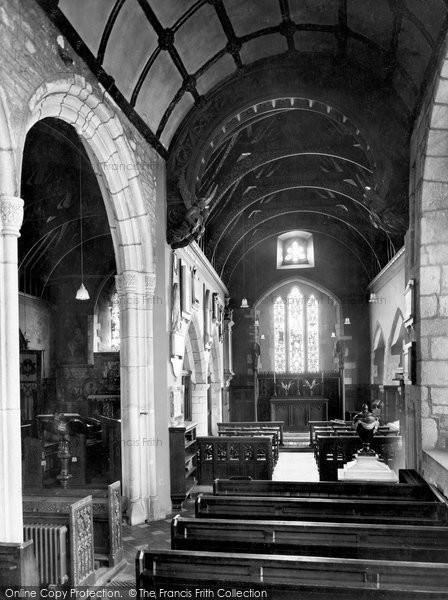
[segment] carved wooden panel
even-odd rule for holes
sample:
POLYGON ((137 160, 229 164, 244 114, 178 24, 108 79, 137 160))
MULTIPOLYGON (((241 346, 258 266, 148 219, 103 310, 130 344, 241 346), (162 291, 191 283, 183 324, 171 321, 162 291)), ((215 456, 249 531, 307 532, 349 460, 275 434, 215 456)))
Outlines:
POLYGON ((121 487, 120 481, 116 481, 108 486, 108 501, 109 521, 110 543, 110 553, 109 560, 110 566, 115 565, 123 559, 122 523, 121 487))
POLYGON ((93 518, 92 497, 88 496, 70 505, 70 529, 71 537, 70 541, 71 563, 71 570, 72 574, 71 585, 74 587, 87 583, 94 572, 94 554, 93 531, 93 518))

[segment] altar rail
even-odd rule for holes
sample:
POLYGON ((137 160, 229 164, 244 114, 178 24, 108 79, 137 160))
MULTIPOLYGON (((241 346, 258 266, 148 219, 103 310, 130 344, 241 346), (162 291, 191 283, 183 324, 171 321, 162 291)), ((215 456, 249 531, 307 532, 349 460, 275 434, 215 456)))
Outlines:
POLYGON ((233 437, 197 437, 198 455, 198 484, 212 483, 216 478, 245 477, 249 476, 256 479, 271 479, 274 465, 272 446, 272 436, 263 436, 233 437))

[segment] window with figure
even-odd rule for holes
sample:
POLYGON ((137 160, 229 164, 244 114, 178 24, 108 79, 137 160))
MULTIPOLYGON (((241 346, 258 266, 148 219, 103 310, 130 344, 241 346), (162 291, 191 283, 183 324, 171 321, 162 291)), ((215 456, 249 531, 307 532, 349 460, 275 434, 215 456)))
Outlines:
POLYGON ((293 286, 286 298, 278 296, 274 302, 273 312, 274 334, 274 371, 279 372, 291 372, 298 373, 319 371, 320 367, 319 346, 319 304, 317 298, 313 295, 306 298, 297 285, 293 286))

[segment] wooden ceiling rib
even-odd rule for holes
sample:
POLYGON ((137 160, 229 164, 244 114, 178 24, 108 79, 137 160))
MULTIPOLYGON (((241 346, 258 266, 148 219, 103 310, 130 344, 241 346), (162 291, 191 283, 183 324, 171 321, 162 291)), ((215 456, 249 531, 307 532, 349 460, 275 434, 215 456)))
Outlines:
MULTIPOLYGON (((247 44, 269 35, 285 37, 288 52, 296 52, 296 35, 302 31, 316 35, 326 33, 335 38, 335 57, 339 60, 346 58, 349 52, 349 40, 357 40, 371 49, 373 53, 382 56, 385 66, 384 72, 390 85, 393 81, 393 74, 398 70, 401 77, 407 80, 417 101, 420 97, 422 80, 415 80, 398 58, 402 43, 400 35, 404 21, 412 23, 432 52, 428 65, 434 57, 440 36, 435 24, 425 22, 425 9, 419 15, 414 5, 409 5, 403 0, 382 5, 378 14, 382 19, 388 5, 392 27, 387 48, 379 44, 373 27, 372 6, 368 1, 354 3, 349 0, 341 0, 324 5, 310 2, 292 16, 290 0, 286 0, 258 3, 246 2, 243 7, 228 0, 199 0, 187 6, 185 11, 177 0, 164 0, 163 11, 159 0, 134 0, 142 10, 148 23, 158 37, 158 47, 149 55, 142 71, 135 75, 136 84, 125 108, 136 110, 138 96, 155 60, 164 51, 168 52, 182 78, 183 84, 159 112, 163 115, 157 128, 151 130, 152 135, 158 142, 157 147, 161 149, 160 140, 171 115, 184 94, 190 93, 197 105, 203 101, 196 84, 197 79, 218 62, 227 53, 233 58, 236 71, 246 68, 240 51, 247 44), (218 37, 224 35, 226 42, 225 47, 217 46, 212 56, 203 56, 197 29, 192 28, 193 20, 207 4, 215 11, 221 30, 213 29, 213 33, 218 37), (195 72, 188 72, 179 49, 176 34, 182 28, 186 35, 191 28, 191 46, 196 47, 198 57, 194 62, 199 65, 195 72), (243 25, 250 22, 265 7, 272 7, 267 14, 264 25, 252 32, 243 25), (247 31, 237 35, 234 24, 238 5, 239 31, 247 31), (162 14, 164 19, 175 18, 166 28, 157 13, 162 14), (317 15, 316 9, 322 17, 313 22, 317 15), (358 31, 352 25, 361 23, 358 31), (356 13, 357 19, 351 24, 356 13)), ((69 0, 60 0, 58 9, 54 0, 37 0, 59 24, 65 22, 63 28, 71 41, 85 56, 87 48, 82 49, 84 37, 91 39, 93 33, 82 30, 86 25, 86 19, 77 16, 75 5, 68 6, 69 0)), ((97 35, 99 42, 98 52, 89 63, 98 71, 103 66, 105 54, 114 28, 118 26, 118 16, 128 0, 117 0, 113 4, 105 25, 100 23, 97 35)), ((124 94, 126 90, 120 88, 120 75, 126 67, 126 55, 123 61, 105 75, 114 78, 115 87, 111 86, 111 94, 124 94)), ((128 37, 131 49, 135 31, 122 31, 128 37)), ((79 2, 79 11, 87 11, 86 2, 79 2)), ((437 23, 446 21, 446 0, 445 9, 437 23)), ((204 22, 204 30, 210 35, 210 23, 204 22)), ((375 24, 376 30, 381 30, 381 21, 375 24)), ((255 60, 253 53, 245 54, 255 60)), ((144 121, 144 114, 137 114, 144 121)), ((157 85, 156 79, 150 84, 157 85)), ((276 46, 271 44, 274 52, 276 46)))

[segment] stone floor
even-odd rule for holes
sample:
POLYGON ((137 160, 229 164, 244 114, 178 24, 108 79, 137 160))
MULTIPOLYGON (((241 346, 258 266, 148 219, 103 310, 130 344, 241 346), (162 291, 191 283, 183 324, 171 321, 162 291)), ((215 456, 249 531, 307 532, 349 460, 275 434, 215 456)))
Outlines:
MULTIPOLYGON (((212 486, 198 486, 198 489, 194 490, 192 498, 185 501, 182 511, 177 510, 164 520, 144 524, 132 527, 128 525, 123 525, 123 537, 125 557, 127 564, 126 568, 117 575, 106 587, 125 587, 135 584, 135 568, 134 563, 137 551, 146 547, 156 549, 170 549, 170 528, 172 517, 181 512, 182 516, 194 517, 194 496, 201 492, 212 492, 212 486)), ((280 481, 319 481, 316 463, 312 452, 281 452, 273 474, 273 480, 280 481)))

